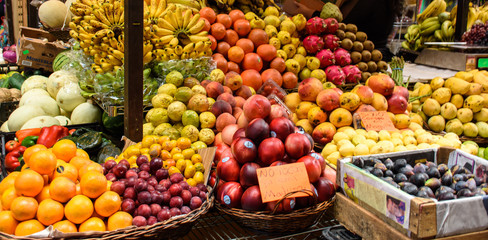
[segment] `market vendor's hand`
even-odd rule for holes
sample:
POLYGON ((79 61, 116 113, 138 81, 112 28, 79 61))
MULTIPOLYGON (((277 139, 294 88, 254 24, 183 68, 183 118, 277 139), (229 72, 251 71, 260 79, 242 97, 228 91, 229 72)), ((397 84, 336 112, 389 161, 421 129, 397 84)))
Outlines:
POLYGON ((315 10, 310 8, 309 8, 303 4, 300 3, 293 0, 289 0, 285 2, 283 8, 287 14, 292 15, 302 14, 307 18, 311 18, 315 10))

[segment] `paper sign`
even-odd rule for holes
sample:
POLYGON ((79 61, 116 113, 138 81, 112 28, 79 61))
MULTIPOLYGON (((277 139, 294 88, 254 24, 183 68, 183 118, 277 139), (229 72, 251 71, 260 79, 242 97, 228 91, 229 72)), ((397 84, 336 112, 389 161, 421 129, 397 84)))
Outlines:
POLYGON ((363 124, 367 131, 373 130, 374 131, 386 130, 389 131, 395 131, 397 130, 391 120, 386 111, 374 111, 372 112, 359 112, 360 117, 363 124))
MULTIPOLYGON (((303 161, 298 163, 295 163, 277 166, 262 168, 257 169, 257 175, 263 203, 279 200, 284 197, 288 193, 304 189, 311 190, 308 175, 303 161)), ((296 197, 309 196, 308 194, 300 192, 292 195, 289 197, 296 197)))

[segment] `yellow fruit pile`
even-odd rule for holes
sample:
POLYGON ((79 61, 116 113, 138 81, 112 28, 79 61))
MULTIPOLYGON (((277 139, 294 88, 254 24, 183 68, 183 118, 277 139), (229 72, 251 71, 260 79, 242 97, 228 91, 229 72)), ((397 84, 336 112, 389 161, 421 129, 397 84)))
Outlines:
POLYGON ((107 181, 103 173, 103 167, 99 164, 91 161, 85 151, 76 148, 76 144, 72 141, 65 139, 57 142, 52 148, 48 149, 44 146, 39 144, 27 148, 23 156, 25 163, 20 172, 16 171, 9 174, 0 184, 0 232, 22 236, 29 235, 40 231, 51 225, 56 229, 62 232, 109 231, 132 225, 132 216, 127 213, 120 211, 121 199, 118 194, 110 190, 111 182, 107 181))
POLYGON ((201 155, 197 153, 199 149, 206 148, 206 145, 191 143, 190 139, 185 137, 181 137, 176 140, 172 140, 167 136, 148 135, 148 136, 143 137, 142 141, 128 147, 116 158, 108 157, 106 161, 114 159, 117 163, 124 159, 125 159, 130 163, 131 167, 137 168, 136 160, 141 155, 146 155, 150 162, 152 158, 160 157, 163 161, 163 168, 168 169, 169 175, 176 173, 180 173, 184 175, 187 183, 191 186, 195 186, 200 183, 204 183, 204 167, 202 157, 201 155))

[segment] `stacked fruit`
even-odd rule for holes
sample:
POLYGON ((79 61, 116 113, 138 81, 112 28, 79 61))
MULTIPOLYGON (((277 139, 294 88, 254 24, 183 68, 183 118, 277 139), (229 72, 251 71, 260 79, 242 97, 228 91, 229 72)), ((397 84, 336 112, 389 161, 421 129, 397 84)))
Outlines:
POLYGON ((378 131, 367 131, 363 129, 354 129, 351 127, 342 127, 338 129, 331 142, 325 145, 321 153, 326 162, 335 166, 339 159, 346 157, 404 151, 431 148, 437 148, 441 146, 445 147, 460 148, 467 152, 472 152, 466 149, 472 147, 463 147, 457 135, 450 133, 443 136, 433 134, 423 129, 420 125, 412 124, 409 129, 396 132, 389 132, 385 130, 378 131))
MULTIPOLYGON (((192 10, 181 4, 167 4, 166 0, 144 1, 144 63, 148 63, 154 59, 164 60, 192 58, 211 55, 210 46, 207 36, 207 32, 202 31, 205 24, 198 14, 193 14, 192 10)), ((70 24, 70 36, 79 41, 82 50, 94 59, 92 69, 98 73, 111 71, 119 69, 124 61, 124 2, 119 0, 93 1, 83 1, 79 0, 72 3, 70 10, 74 15, 70 24)))
MULTIPOLYGON (((254 28, 243 13, 239 10, 233 10, 228 14, 216 14, 211 8, 205 8, 200 11, 202 16, 212 24, 209 37, 213 43, 212 50, 217 51, 213 55, 213 59, 217 62, 217 67, 225 74, 239 75, 242 80, 242 84, 252 88, 254 91, 258 91, 264 82, 271 79, 279 86, 291 86, 295 87, 297 83, 297 76, 292 74, 280 75, 287 68, 282 58, 278 57, 276 48, 272 45, 268 44, 269 38, 266 32, 260 28, 254 28)), ((264 29, 264 21, 262 27, 264 29)))
POLYGON ((152 135, 143 137, 143 141, 127 148, 123 153, 124 157, 116 159, 108 159, 104 164, 107 179, 113 182, 109 189, 122 197, 121 210, 133 216, 132 224, 140 227, 164 221, 174 216, 188 213, 200 207, 207 198, 207 189, 204 184, 202 157, 191 146, 191 141, 187 138, 181 138, 173 140, 166 136, 160 137, 152 135))
POLYGON ((455 31, 453 23, 449 19, 449 13, 444 12, 436 16, 428 18, 419 25, 414 24, 408 27, 407 32, 404 37, 407 40, 402 42, 402 48, 409 49, 414 51, 421 50, 424 42, 434 42, 439 41, 446 42, 450 42, 454 41, 454 33, 455 31))
POLYGON ((195 78, 191 77, 184 79, 182 74, 177 71, 171 71, 165 78, 166 83, 160 86, 156 95, 151 100, 153 107, 145 116, 146 123, 143 126, 143 136, 152 135, 167 136, 174 140, 178 139, 180 136, 188 138, 193 142, 205 145, 213 143, 214 139, 214 133, 212 129, 215 125, 215 116, 209 111, 211 104, 215 100, 206 96, 218 98, 211 90, 201 86, 199 81, 195 78))
MULTIPOLYGON (((312 151, 313 147, 313 142, 308 134, 298 131, 290 120, 285 117, 271 118, 271 104, 268 99, 260 95, 254 95, 245 102, 243 115, 250 123, 242 128, 232 125, 225 127, 222 133, 223 142, 217 144, 217 150, 215 159, 217 166, 216 172, 220 180, 217 190, 217 199, 221 204, 231 208, 241 208, 245 210, 254 211, 266 210, 271 211, 276 207, 277 201, 263 203, 255 169, 262 167, 282 165, 297 162, 304 162, 310 183, 310 190, 316 193, 318 202, 328 201, 335 193, 334 182, 335 174, 331 173, 330 168, 326 170, 325 161, 320 155, 312 151)), ((306 197, 287 198, 276 208, 277 212, 289 212, 295 209, 307 207, 314 204, 312 198, 306 197)), ((211 183, 216 180, 212 178, 211 183)))
POLYGON ((463 71, 459 72, 453 77, 447 79, 437 78, 432 79, 431 84, 416 84, 415 89, 412 93, 413 97, 420 96, 419 100, 412 102, 414 106, 413 110, 418 112, 427 124, 430 130, 437 132, 445 131, 455 133, 460 136, 463 135, 467 137, 488 137, 488 72, 484 71, 473 70, 468 72, 463 71))
POLYGON ((221 13, 227 13, 234 9, 239 9, 245 13, 249 12, 253 12, 259 14, 259 15, 263 14, 264 10, 267 6, 272 6, 280 9, 278 5, 276 4, 274 0, 212 0, 208 1, 208 5, 216 12, 221 13))
POLYGON ((1 203, 0 220, 0 231, 19 236, 29 235, 41 231, 47 226, 52 225, 56 229, 62 232, 109 231, 114 230, 132 225, 132 215, 119 211, 121 204, 121 199, 117 193, 109 191, 111 182, 107 180, 103 174, 104 170, 101 165, 90 160, 87 153, 77 148, 75 143, 68 139, 59 141, 48 149, 43 145, 37 144, 26 149, 23 155, 25 164, 20 172, 11 172, 0 184, 1 203))
POLYGON ((321 81, 315 78, 309 78, 304 80, 299 84, 298 93, 292 93, 286 96, 285 101, 286 106, 293 112, 292 119, 297 125, 303 127, 305 131, 312 135, 316 143, 324 145, 331 141, 336 132, 336 128, 353 125, 353 114, 366 111, 388 111, 391 119, 397 129, 408 128, 412 120, 420 125, 422 122, 420 117, 412 118, 406 112, 408 105, 408 91, 405 87, 395 86, 394 82, 388 75, 382 74, 377 74, 370 77, 365 85, 358 84, 354 89, 349 92, 344 92, 336 87, 328 88, 332 85, 330 83, 322 84, 321 81))

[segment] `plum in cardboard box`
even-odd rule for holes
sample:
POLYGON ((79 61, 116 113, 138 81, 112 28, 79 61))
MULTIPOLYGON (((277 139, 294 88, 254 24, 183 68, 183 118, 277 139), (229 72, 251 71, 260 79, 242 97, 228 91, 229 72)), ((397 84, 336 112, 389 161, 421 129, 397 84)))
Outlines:
POLYGON ((401 158, 406 159, 409 164, 414 165, 420 162, 432 161, 439 164, 444 162, 450 168, 454 165, 461 165, 472 171, 475 175, 488 173, 482 169, 488 169, 488 161, 456 149, 442 147, 438 149, 426 149, 410 151, 345 158, 340 161, 338 167, 337 182, 346 196, 383 220, 393 227, 406 235, 419 238, 442 237, 483 230, 488 228, 488 196, 481 196, 441 201, 434 199, 415 197, 366 172, 352 164, 353 158, 374 159, 384 159, 389 158, 394 161, 401 158))
POLYGON ((53 71, 52 66, 53 61, 58 54, 67 48, 61 44, 57 42, 58 38, 46 31, 40 29, 25 27, 20 27, 20 37, 18 41, 17 48, 17 65, 22 66, 38 69, 43 69, 49 71, 53 71))

